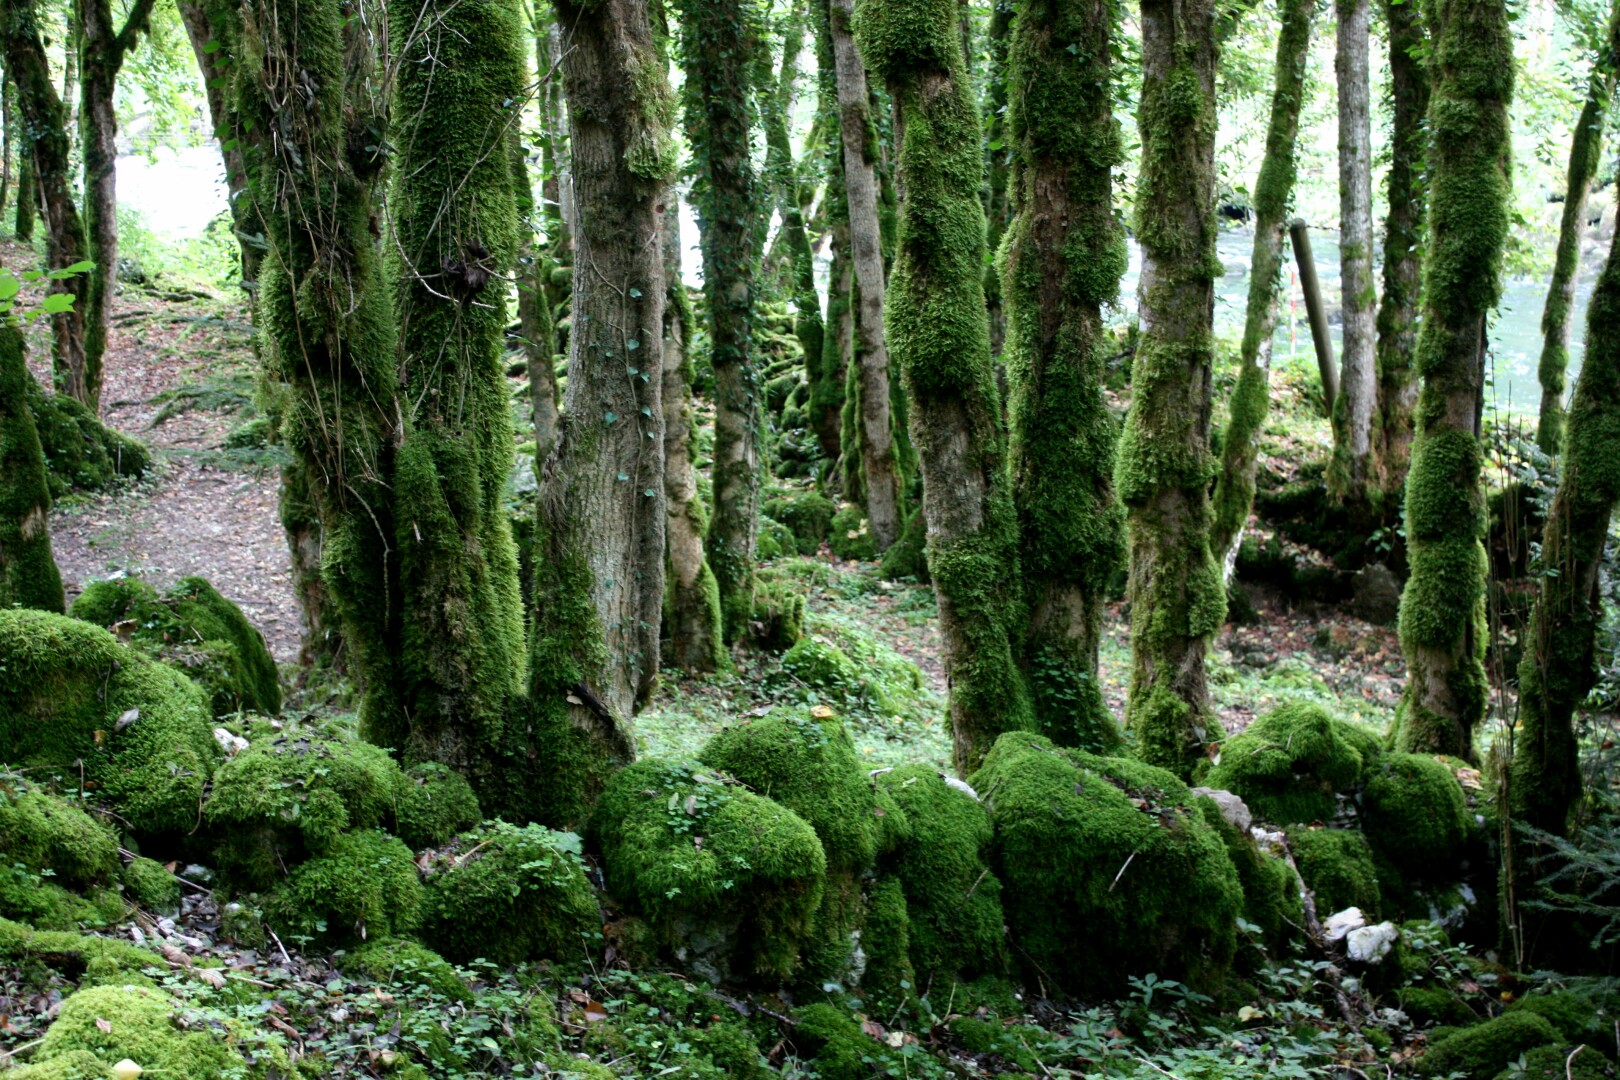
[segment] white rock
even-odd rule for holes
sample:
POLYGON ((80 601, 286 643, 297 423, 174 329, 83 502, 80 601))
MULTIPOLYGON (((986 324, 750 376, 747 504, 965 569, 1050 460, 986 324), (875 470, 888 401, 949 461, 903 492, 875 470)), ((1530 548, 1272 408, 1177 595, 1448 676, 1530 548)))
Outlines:
POLYGON ((1358 907, 1350 907, 1331 915, 1323 924, 1324 933, 1329 942, 1336 942, 1344 939, 1351 931, 1366 926, 1366 918, 1358 907))
POLYGON ((978 801, 979 798, 975 790, 965 782, 955 777, 940 773, 941 778, 946 782, 948 786, 963 792, 978 801))
POLYGON ((1253 820, 1252 813, 1241 798, 1229 791, 1204 787, 1195 787, 1190 790, 1193 795, 1208 797, 1216 803, 1224 820, 1239 831, 1246 831, 1250 829, 1253 820))
POLYGON ((213 736, 229 756, 233 756, 249 747, 248 740, 234 734, 222 727, 216 727, 213 731, 213 736))
POLYGON ((1387 921, 1376 925, 1360 927, 1349 932, 1347 942, 1347 952, 1350 959, 1359 963, 1373 964, 1382 961, 1390 952, 1399 935, 1399 929, 1391 922, 1387 921))

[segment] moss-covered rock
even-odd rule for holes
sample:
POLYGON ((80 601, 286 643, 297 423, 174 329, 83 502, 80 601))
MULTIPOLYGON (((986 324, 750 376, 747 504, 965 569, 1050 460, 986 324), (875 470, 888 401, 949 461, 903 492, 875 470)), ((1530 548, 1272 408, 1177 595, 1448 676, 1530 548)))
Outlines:
POLYGON ((1392 753, 1383 755, 1368 776, 1362 800, 1362 821, 1367 837, 1379 854, 1407 876, 1429 878, 1446 873, 1459 863, 1470 829, 1464 792, 1447 763, 1428 755, 1392 753))
POLYGON ((834 555, 841 559, 858 560, 875 560, 880 553, 863 509, 852 504, 844 504, 834 515, 829 524, 828 543, 834 555))
POLYGON ((74 802, 50 793, 13 774, 0 774, 0 850, 8 863, 22 865, 32 872, 44 872, 66 885, 79 886, 110 883, 118 872, 117 840, 112 831, 74 802))
POLYGON ((67 395, 44 392, 33 379, 27 381, 28 398, 48 472, 52 496, 59 499, 70 491, 105 491, 121 481, 140 478, 151 465, 150 453, 144 445, 101 423, 87 407, 67 395))
POLYGON ((38 963, 81 988, 99 985, 152 985, 152 975, 168 972, 168 965, 155 954, 122 941, 69 931, 35 929, 0 917, 0 958, 15 964, 38 963))
POLYGON ((380 985, 402 985, 425 990, 449 1001, 469 1003, 475 998, 466 980, 439 954, 415 942, 401 939, 375 939, 349 951, 340 961, 340 968, 351 975, 365 978, 380 985))
POLYGON ((1581 1044, 1577 1046, 1544 1045, 1530 1049, 1509 1063, 1508 1067, 1497 1075, 1496 1080, 1610 1080, 1611 1071, 1606 1058, 1591 1045, 1581 1044))
POLYGON ((899 539, 884 552, 880 565, 880 575, 887 580, 910 578, 924 584, 930 583, 926 552, 926 522, 924 514, 919 510, 911 515, 899 539))
POLYGON ((759 580, 756 585, 753 610, 750 620, 750 637, 757 646, 771 652, 780 652, 789 649, 803 637, 806 611, 806 598, 788 582, 776 580, 759 580))
POLYGON ((795 537, 798 554, 813 555, 828 537, 832 520, 839 508, 828 499, 816 491, 805 491, 767 499, 762 508, 764 515, 786 526, 795 537))
POLYGON ((1356 830, 1298 828, 1289 831, 1288 840, 1303 880, 1314 896, 1318 912, 1323 916, 1354 906, 1359 908, 1371 920, 1376 920, 1383 906, 1382 894, 1372 851, 1364 835, 1356 830))
POLYGON ((276 665, 262 637, 239 608, 200 577, 185 577, 163 595, 138 578, 126 576, 89 583, 67 612, 72 616, 105 628, 119 627, 127 641, 185 672, 208 693, 216 717, 247 710, 274 715, 280 711, 281 697, 276 665))
POLYGON ((1319 706, 1309 703, 1288 704, 1256 719, 1246 730, 1223 743, 1219 760, 1205 778, 1204 785, 1237 793, 1260 820, 1281 825, 1331 820, 1339 808, 1335 793, 1354 787, 1362 772, 1363 759, 1343 725, 1319 706))
POLYGON ((910 921, 906 897, 900 881, 892 876, 884 876, 873 885, 866 900, 864 921, 861 928, 861 945, 865 958, 865 965, 860 984, 864 997, 873 1008, 889 1013, 914 1004, 920 990, 911 956, 910 921))
POLYGON ((421 924, 423 891, 410 849, 397 839, 370 828, 338 835, 319 855, 293 867, 286 879, 265 898, 265 918, 284 939, 310 939, 323 944, 340 944, 411 933, 421 924))
POLYGON ((1456 992, 1447 986, 1404 986, 1396 992, 1396 1003, 1415 1024, 1422 1026, 1440 1025, 1465 1027, 1473 1023, 1477 1018, 1476 1014, 1456 992))
POLYGON ((772 560, 787 555, 799 554, 797 539, 792 530, 782 523, 762 514, 759 524, 759 533, 756 543, 756 557, 762 561, 772 560))
POLYGON ((218 868, 236 889, 261 889, 270 886, 290 867, 309 855, 327 852, 345 831, 393 824, 396 804, 407 782, 401 769, 384 750, 355 738, 335 726, 289 726, 278 731, 267 724, 254 724, 249 731, 250 745, 220 767, 202 816, 221 838, 216 853, 218 868))
POLYGON ((162 913, 173 913, 179 909, 181 897, 181 886, 177 878, 161 864, 149 858, 137 857, 124 867, 122 875, 125 896, 144 908, 162 913))
POLYGON ((584 935, 601 930, 600 910, 581 863, 577 837, 556 833, 538 825, 520 827, 496 821, 458 837, 427 864, 428 886, 422 931, 422 938, 449 958, 462 963, 481 958, 503 964, 542 959, 575 960, 585 956, 584 935))
POLYGON ((1494 1077, 1522 1054, 1538 1047, 1560 1043, 1559 1031, 1546 1019, 1532 1012, 1510 1012, 1472 1027, 1454 1031, 1433 1042, 1427 1051, 1416 1063, 1416 1071, 1423 1076, 1443 1076, 1456 1073, 1469 1077, 1494 1077))
POLYGON ((415 766, 408 770, 399 792, 395 813, 397 834, 414 850, 443 845, 458 832, 478 823, 483 815, 470 783, 458 773, 437 762, 427 762, 415 766))
POLYGON ((1612 1036, 1613 1017, 1611 1013, 1612 1000, 1602 1006, 1592 998, 1565 991, 1553 991, 1529 994, 1516 1000, 1507 1011, 1521 1011, 1541 1015, 1551 1022, 1568 1041, 1598 1043, 1612 1036))
POLYGON ((210 712, 202 692, 182 675, 120 644, 110 633, 75 619, 36 611, 0 610, 0 740, 12 765, 56 768, 85 778, 136 832, 184 833, 195 827, 204 787, 222 751, 211 735, 210 712))
POLYGON ((806 687, 837 700, 859 698, 866 686, 866 682, 861 671, 849 657, 835 645, 815 637, 802 637, 782 656, 782 670, 785 675, 806 687))
POLYGON ((1188 789, 1171 773, 1130 759, 1101 757, 1057 747, 1043 737, 1012 731, 1001 736, 970 783, 982 795, 994 825, 994 864, 1004 886, 1002 898, 1018 952, 1047 985, 1082 995, 1119 990, 1128 976, 1153 972, 1207 986, 1220 982, 1235 952, 1237 919, 1245 902, 1239 880, 1222 838, 1198 810, 1188 789))
POLYGON ((591 842, 601 851, 608 891, 647 919, 667 947, 697 972, 718 982, 729 976, 780 979, 791 977, 800 967, 802 949, 811 942, 826 883, 827 858, 813 827, 785 807, 705 769, 667 760, 645 759, 618 772, 608 784, 590 820, 591 842))
POLYGON ((1285 956, 1291 943, 1298 940, 1304 922, 1299 880, 1285 860, 1262 848, 1251 835, 1228 822, 1213 799, 1200 798, 1197 804, 1206 821, 1222 838, 1237 874, 1244 895, 1243 918, 1257 929, 1260 941, 1272 958, 1285 956))
POLYGON ((874 1076, 891 1076, 904 1073, 892 1051, 866 1034, 859 1020, 833 1004, 823 1003, 808 1006, 800 1010, 791 1037, 796 1049, 809 1063, 821 1080, 867 1080, 874 1076))

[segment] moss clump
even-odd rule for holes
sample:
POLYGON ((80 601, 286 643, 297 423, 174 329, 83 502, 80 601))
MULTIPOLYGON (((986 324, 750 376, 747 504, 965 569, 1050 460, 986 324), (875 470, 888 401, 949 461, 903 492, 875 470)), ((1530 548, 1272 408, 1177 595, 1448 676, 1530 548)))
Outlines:
POLYGON ((846 700, 859 697, 866 681, 854 661, 835 645, 816 637, 802 637, 782 656, 782 670, 786 675, 808 687, 838 700, 846 700))
POLYGON ((24 337, 19 327, 8 324, 0 327, 0 474, 5 480, 0 485, 0 607, 18 606, 60 612, 66 607, 61 578, 52 553, 48 517, 52 496, 35 422, 28 400, 33 381, 26 366, 24 337))
POLYGON ((340 963, 341 968, 353 975, 359 975, 380 985, 402 985, 427 991, 449 1001, 471 1003, 475 998, 465 979, 441 955, 415 942, 397 939, 377 939, 350 951, 340 963))
POLYGON ((882 773, 878 779, 907 821, 909 835, 892 856, 889 865, 904 891, 907 906, 912 966, 925 983, 938 971, 966 981, 985 975, 1002 975, 1006 968, 1005 923, 1001 880, 990 870, 989 859, 993 837, 990 814, 973 796, 947 783, 936 770, 922 765, 907 765, 882 773))
POLYGON ((123 869, 122 878, 125 896, 145 908, 162 913, 171 913, 179 909, 181 896, 181 887, 178 879, 161 864, 149 858, 137 857, 123 869))
POLYGON ((1408 986, 1400 989, 1396 996, 1397 1004, 1416 1025, 1442 1025, 1464 1027, 1473 1023, 1477 1018, 1475 1014, 1461 998, 1449 987, 1439 986, 1408 986))
POLYGON ((1553 1024, 1566 1039, 1572 1042, 1584 1041, 1598 1043, 1607 1037, 1612 1037, 1611 1022, 1607 1009, 1601 1009, 1592 999, 1567 992, 1555 991, 1543 993, 1534 993, 1518 999, 1509 1007, 1509 1011, 1523 1011, 1543 1016, 1553 1024))
POLYGON ((288 876, 265 900, 265 918, 285 938, 309 938, 331 945, 408 933, 420 925, 423 893, 411 852, 402 842, 377 830, 365 829, 340 835, 325 848, 324 853, 294 867, 288 876))
POLYGON ((865 956, 865 967, 860 984, 866 998, 873 1008, 888 1013, 915 1003, 920 988, 911 956, 910 922, 906 897, 900 880, 888 875, 872 886, 866 901, 865 919, 861 928, 861 946, 865 956))
POLYGON ((540 959, 575 960, 581 955, 583 936, 600 929, 600 912, 577 850, 578 839, 535 825, 520 827, 494 821, 457 838, 453 844, 438 853, 428 867, 428 886, 422 931, 425 940, 453 961, 466 962, 481 958, 503 964, 540 959))
POLYGON ((880 553, 864 511, 858 506, 846 505, 841 507, 833 517, 829 526, 828 543, 831 550, 839 559, 856 560, 871 560, 877 558, 880 553))
POLYGON ((798 544, 794 533, 785 525, 767 516, 761 516, 759 524, 759 535, 756 542, 756 557, 761 561, 773 560, 788 555, 798 554, 798 544))
POLYGON ((1497 1075, 1496 1080, 1609 1080, 1610 1072, 1607 1059, 1590 1045, 1581 1044, 1578 1054, 1576 1046, 1546 1045, 1530 1049, 1509 1063, 1507 1068, 1497 1075))
POLYGON ((1009 732, 998 739, 983 767, 969 782, 982 794, 994 825, 994 865, 1002 880, 1009 927, 1033 973, 1071 993, 1092 994, 1118 990, 1129 975, 1154 972, 1208 987, 1220 981, 1235 952, 1235 923, 1244 901, 1238 876, 1221 838, 1195 806, 1188 789, 1171 773, 1136 761, 1061 750, 1044 737, 1009 732))
POLYGON ((332 728, 290 726, 278 732, 263 724, 252 727, 250 746, 222 765, 202 817, 221 837, 216 856, 219 870, 237 888, 262 889, 274 883, 288 867, 308 855, 328 852, 345 831, 390 824, 406 780, 400 768, 385 751, 332 728))
POLYGON ((926 520, 924 514, 919 511, 912 513, 899 539, 884 552, 879 569, 880 576, 888 581, 909 578, 925 584, 931 581, 927 565, 926 542, 926 520))
POLYGON ((1394 753, 1383 756, 1367 780, 1362 802, 1363 829, 1375 849, 1405 875, 1422 878, 1444 873, 1458 864, 1468 838, 1469 822, 1465 796, 1450 767, 1432 756, 1394 753))
POLYGON ((209 710, 201 692, 181 675, 120 644, 111 634, 78 620, 37 611, 0 610, 0 739, 13 765, 56 768, 84 774, 135 832, 186 832, 194 828, 205 785, 221 752, 211 733, 209 710))
POLYGON ((1258 929, 1259 939, 1271 957, 1284 957, 1290 945, 1299 938, 1299 928, 1304 925, 1303 906, 1298 879, 1286 861, 1262 850, 1253 837, 1225 821, 1213 799, 1201 798, 1197 804, 1206 821, 1222 838, 1237 874, 1244 895, 1243 918, 1258 929))
POLYGON ((806 607, 805 597, 785 581, 762 580, 757 583, 754 596, 754 608, 750 623, 751 637, 758 646, 770 651, 788 650, 803 637, 806 607))
POLYGON ((766 500, 762 508, 765 516, 787 527, 795 538, 797 552, 802 555, 814 555, 829 537, 832 521, 839 508, 834 503, 816 491, 805 491, 766 500))
POLYGON ((483 818, 478 801, 468 781, 458 773, 439 763, 429 761, 409 769, 400 787, 395 811, 396 833, 414 850, 443 845, 459 831, 477 823, 483 818))
POLYGON ((1364 835, 1358 831, 1338 829, 1295 829, 1289 831, 1288 840, 1303 880, 1315 898, 1318 911, 1323 916, 1355 906, 1370 919, 1376 919, 1382 907, 1383 898, 1372 852, 1364 835))
POLYGON ((685 764, 649 758, 623 769, 610 780, 590 820, 590 836, 602 855, 608 891, 646 917, 669 948, 686 958, 694 970, 716 979, 732 974, 777 979, 789 978, 799 969, 802 949, 813 940, 814 920, 826 886, 827 857, 813 828, 790 810, 708 771, 685 764))
POLYGON ((52 497, 60 498, 70 491, 102 491, 110 489, 121 480, 141 478, 151 465, 150 453, 144 445, 102 424, 86 406, 67 395, 44 392, 33 379, 27 381, 28 404, 32 413, 48 474, 52 497))
POLYGON ((90 583, 69 609, 69 615, 108 629, 120 623, 129 627, 127 641, 185 672, 209 694, 216 717, 245 710, 273 714, 280 712, 281 698, 276 666, 261 636, 237 606, 200 577, 185 577, 163 596, 138 577, 123 577, 90 583))
POLYGON ((24 865, 29 871, 46 872, 57 881, 73 886, 109 883, 118 874, 117 840, 110 830, 73 802, 45 791, 18 777, 0 775, 0 850, 8 863, 24 865))
POLYGON ((1427 1051, 1416 1063, 1416 1071, 1422 1076, 1443 1076, 1456 1073, 1469 1077, 1493 1077, 1524 1053, 1537 1047, 1561 1042, 1559 1032, 1546 1018, 1532 1013, 1519 1011, 1507 1013, 1472 1027, 1452 1032, 1432 1043, 1427 1051))
POLYGON ((833 1004, 814 1004, 800 1010, 791 1037, 801 1056, 806 1058, 820 1080, 867 1080, 872 1076, 904 1074, 904 1070, 889 1049, 866 1034, 858 1020, 833 1004))
POLYGON ((1345 726, 1315 704, 1298 703, 1283 706, 1257 719, 1244 731, 1223 743, 1219 761, 1206 777, 1204 785, 1237 793, 1259 819, 1281 825, 1331 820, 1339 809, 1335 793, 1354 787, 1364 766, 1361 755, 1343 731, 1345 726))
POLYGON ((82 988, 99 985, 152 985, 152 974, 166 973, 169 967, 159 956, 126 942, 68 931, 35 929, 0 917, 0 958, 17 963, 38 963, 82 988))

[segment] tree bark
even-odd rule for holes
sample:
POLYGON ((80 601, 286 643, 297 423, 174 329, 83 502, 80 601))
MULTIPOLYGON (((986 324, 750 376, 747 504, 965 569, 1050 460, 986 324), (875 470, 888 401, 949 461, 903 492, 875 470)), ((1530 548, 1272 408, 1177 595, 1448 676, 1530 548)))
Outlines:
POLYGON ((66 609, 63 587, 52 552, 48 521, 51 502, 44 458, 28 398, 28 381, 32 378, 25 363, 25 342, 20 329, 0 319, 0 610, 18 607, 39 609, 61 613, 66 609))
POLYGON ((1311 30, 1316 11, 1316 0, 1285 0, 1274 68, 1274 87, 1265 152, 1254 193, 1255 231, 1239 375, 1231 396, 1228 419, 1222 442, 1222 465, 1214 495, 1211 549, 1222 568, 1223 581, 1231 581, 1241 539, 1254 502, 1258 440, 1270 407, 1269 386, 1271 356, 1278 315, 1278 294, 1286 258, 1287 217, 1297 176, 1297 141, 1300 113, 1305 100, 1311 30))
POLYGON ((1214 278, 1220 273, 1214 216, 1215 46, 1213 0, 1143 0, 1142 19, 1144 81, 1139 116, 1142 157, 1136 200, 1137 233, 1142 252, 1138 307, 1142 329, 1132 374, 1133 396, 1118 452, 1115 483, 1128 516, 1133 667, 1127 706, 1127 726, 1143 760, 1186 776, 1219 725, 1208 700, 1205 666, 1208 643, 1224 621, 1225 601, 1220 567, 1212 556, 1208 480, 1213 471, 1209 441, 1212 403, 1214 278))
POLYGON ((1379 408, 1376 457, 1381 467, 1385 511, 1396 508, 1404 490, 1410 458, 1417 384, 1413 363, 1421 282, 1425 203, 1425 179, 1428 135, 1425 123, 1429 99, 1429 76, 1422 57, 1429 43, 1424 21, 1416 5, 1405 0, 1383 0, 1390 43, 1391 98, 1393 107, 1387 187, 1389 210, 1385 225, 1382 296, 1377 317, 1378 340, 1379 408))
POLYGON ((831 261, 821 356, 812 374, 809 402, 810 422, 827 465, 827 481, 836 487, 842 446, 842 419, 847 371, 854 351, 854 321, 851 303, 854 286, 850 247, 850 227, 843 175, 842 141, 830 136, 840 125, 835 53, 831 33, 831 0, 811 0, 811 14, 816 24, 817 66, 817 122, 824 134, 825 176, 822 206, 828 235, 831 261))
POLYGON ((548 296, 548 259, 543 255, 537 233, 544 219, 535 202, 520 126, 514 125, 507 130, 514 196, 518 215, 519 243, 516 262, 517 311, 529 386, 537 468, 542 467, 555 445, 559 421, 559 396, 555 370, 556 338, 548 296))
MULTIPOLYGON (((1013 153, 1007 125, 1009 104, 1009 51, 1018 0, 993 0, 986 41, 988 65, 985 93, 985 146, 987 245, 992 253, 998 252, 1014 211, 1010 180, 1013 153)), ((999 358, 1002 354, 1008 330, 1008 316, 1001 275, 993 264, 985 268, 985 283, 992 355, 999 358)))
POLYGON ((661 363, 665 294, 660 237, 668 179, 674 168, 674 147, 669 135, 674 103, 643 0, 556 0, 574 189, 575 259, 567 389, 556 450, 545 468, 536 534, 537 573, 530 702, 538 774, 549 778, 534 800, 534 817, 555 824, 578 822, 613 768, 634 758, 631 715, 653 690, 659 666, 659 629, 664 590, 665 508, 661 363))
POLYGON ((1376 296, 1372 259, 1373 244, 1369 68, 1368 64, 1370 0, 1336 0, 1337 28, 1336 60, 1339 146, 1340 244, 1342 335, 1340 393, 1334 408, 1335 453, 1328 474, 1330 492, 1339 502, 1363 510, 1376 489, 1377 469, 1373 455, 1372 425, 1377 399, 1376 341, 1376 296))
POLYGON ((8 77, 0 63, 0 126, 3 130, 3 136, 0 140, 0 219, 3 217, 10 191, 12 176, 12 166, 14 147, 19 141, 16 137, 17 131, 17 113, 14 90, 8 77))
POLYGON ((962 54, 957 3, 945 0, 899 5, 879 0, 859 0, 854 28, 861 54, 872 71, 887 81, 900 119, 898 174, 902 191, 900 237, 887 297, 886 328, 892 352, 907 384, 913 434, 923 471, 929 566, 938 601, 956 769, 965 774, 975 769, 999 733, 1034 728, 1030 698, 1014 652, 1024 629, 1016 518, 1004 464, 1005 436, 990 354, 988 320, 983 294, 984 218, 978 190, 982 164, 981 125, 962 54))
POLYGON ((854 362, 858 373, 860 456, 867 517, 874 544, 880 553, 897 540, 901 524, 901 502, 892 435, 888 355, 883 324, 885 282, 877 186, 875 144, 871 129, 865 68, 856 49, 851 25, 854 15, 854 0, 832 0, 831 32, 838 82, 839 120, 857 306, 854 362))
POLYGON ((1480 438, 1488 317, 1500 296, 1501 259, 1508 225, 1511 172, 1508 108, 1513 88, 1512 40, 1504 0, 1440 0, 1441 29, 1433 55, 1436 77, 1430 111, 1431 239, 1425 265, 1425 294, 1415 362, 1423 382, 1416 410, 1417 429, 1406 495, 1406 532, 1411 569, 1401 603, 1400 632, 1409 678, 1396 719, 1392 741, 1402 751, 1448 754, 1473 760, 1473 727, 1484 715, 1489 691, 1484 668, 1486 557, 1481 541, 1485 527, 1480 438))

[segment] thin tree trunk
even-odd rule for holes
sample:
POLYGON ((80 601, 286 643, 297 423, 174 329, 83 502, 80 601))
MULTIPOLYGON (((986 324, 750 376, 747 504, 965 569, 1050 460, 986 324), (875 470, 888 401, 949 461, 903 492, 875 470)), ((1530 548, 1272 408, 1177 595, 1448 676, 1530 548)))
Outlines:
POLYGON ((14 224, 14 235, 17 241, 27 244, 32 242, 36 217, 38 197, 32 151, 29 138, 20 139, 18 150, 18 175, 14 224))
POLYGON ((902 522, 899 483, 893 448, 888 356, 883 323, 885 283, 876 173, 875 142, 871 134, 866 73, 852 35, 854 0, 832 0, 831 31, 838 82, 839 116, 852 257, 857 295, 855 363, 858 371, 860 456, 867 517, 876 548, 881 553, 897 540, 902 522))
POLYGON ((1364 511, 1377 477, 1372 428, 1377 396, 1376 345, 1376 296, 1372 261, 1373 241, 1369 69, 1368 53, 1370 0, 1336 0, 1337 26, 1336 62, 1339 146, 1340 240, 1342 334, 1340 394, 1334 408, 1335 453, 1328 474, 1329 491, 1341 502, 1364 511))
POLYGON ((1383 292, 1377 317, 1379 390, 1378 450, 1386 515, 1400 504, 1410 459, 1417 386, 1414 360, 1421 281, 1427 147, 1426 117, 1429 99, 1429 76, 1422 57, 1428 46, 1425 22, 1416 5, 1406 0, 1383 0, 1390 43, 1391 96, 1393 107, 1387 187, 1389 207, 1384 241, 1383 292))
POLYGON ((554 447, 559 423, 559 396, 554 364, 556 351, 555 330, 547 297, 548 260, 543 256, 536 233, 544 218, 536 205, 520 128, 514 124, 507 133, 514 195, 518 216, 518 248, 516 266, 517 311, 529 385, 537 469, 544 464, 554 447))
POLYGON ((1229 415, 1222 442, 1222 465, 1214 495, 1211 549, 1222 567, 1223 581, 1230 582, 1242 536, 1252 509, 1255 493, 1258 440, 1270 407, 1269 384, 1271 355, 1278 316, 1278 295, 1284 267, 1288 210, 1297 176, 1296 147, 1300 113, 1305 100, 1311 30, 1317 0, 1285 0, 1274 68, 1274 88, 1265 152, 1254 193, 1255 231, 1239 375, 1230 400, 1229 415))
POLYGON ((631 717, 656 684, 665 554, 664 436, 661 391, 664 285, 660 223, 675 161, 669 130, 674 105, 646 5, 639 0, 556 1, 572 163, 575 260, 567 387, 557 448, 545 469, 536 535, 537 578, 530 702, 538 774, 549 778, 535 798, 535 817, 556 824, 579 821, 611 769, 634 758, 631 717))
POLYGON ((66 608, 63 587, 52 552, 48 521, 51 502, 45 463, 32 411, 28 404, 28 381, 32 378, 26 366, 24 338, 19 328, 0 320, 0 610, 16 607, 40 609, 60 613, 66 608))
MULTIPOLYGON (((1009 188, 1013 154, 1007 126, 1009 62, 1009 49, 1017 0, 993 0, 987 38, 988 69, 985 91, 985 144, 987 247, 993 253, 998 252, 1014 211, 1012 194, 1009 188)), ((1002 279, 996 266, 992 264, 985 268, 985 285, 992 355, 999 358, 1002 354, 1008 330, 1002 279)))
POLYGON ((673 664, 689 674, 713 672, 725 665, 725 655, 718 588, 703 547, 708 513, 698 491, 694 455, 696 427, 691 388, 692 368, 685 344, 690 338, 691 311, 681 272, 678 202, 672 193, 663 216, 662 241, 666 295, 664 317, 662 372, 662 400, 665 434, 665 489, 667 500, 668 603, 666 607, 673 664))
POLYGON ((0 65, 0 126, 3 130, 3 136, 0 140, 0 218, 3 218, 11 185, 14 145, 18 143, 16 136, 17 122, 17 111, 14 92, 9 78, 0 65))
POLYGON ((1111 105, 1112 14, 1108 0, 1022 0, 1014 26, 1008 73, 1008 132, 1013 160, 1011 195, 1015 212, 1001 254, 1007 315, 1006 364, 1010 395, 1011 456, 1029 617, 1022 658, 1040 728, 1060 744, 1109 751, 1121 742, 1097 680, 1104 597, 1109 578, 1124 561, 1123 513, 1112 489, 1115 425, 1102 393, 1107 348, 1101 306, 1115 301, 1126 262, 1124 235, 1114 216, 1110 174, 1125 159, 1111 105))
POLYGON ((1004 464, 1005 436, 990 354, 988 322, 983 293, 984 219, 978 191, 982 150, 980 120, 959 43, 960 30, 956 0, 897 5, 880 0, 860 0, 853 29, 869 69, 887 80, 900 122, 898 170, 902 188, 900 239, 887 297, 886 321, 891 349, 907 383, 913 436, 923 470, 929 565, 938 602, 956 769, 965 774, 976 768, 1000 732, 1034 728, 1031 701, 1014 653, 1024 630, 1016 518, 1004 464))
POLYGON ((1205 664, 1208 643, 1224 621, 1225 603, 1221 571, 1210 549, 1211 517, 1207 481, 1213 470, 1209 441, 1212 405, 1214 276, 1218 271, 1214 214, 1215 47, 1213 0, 1142 0, 1144 85, 1138 114, 1143 154, 1136 199, 1137 233, 1142 252, 1138 307, 1142 331, 1133 366, 1133 395, 1117 458, 1116 485, 1128 515, 1133 666, 1127 706, 1127 726, 1143 759, 1186 776, 1219 725, 1208 700, 1205 664))
POLYGON ((1600 58, 1589 75, 1588 95, 1573 131, 1567 169, 1566 192, 1552 274, 1542 317, 1543 346, 1538 371, 1542 392, 1536 441, 1543 451, 1554 456, 1561 451, 1565 418, 1564 394, 1566 386, 1570 325, 1586 223, 1586 212, 1591 183, 1601 162, 1602 140, 1608 108, 1615 87, 1610 62, 1600 58))
POLYGON ((1436 75, 1430 112, 1431 238, 1425 266, 1425 296, 1415 359, 1423 382, 1417 405, 1417 427, 1406 497, 1406 533, 1411 569, 1401 603, 1400 635, 1408 666, 1408 683, 1396 717, 1393 741, 1399 750, 1474 758, 1473 730, 1487 708, 1488 685, 1484 668, 1486 557, 1481 541, 1485 526, 1480 437, 1488 316, 1499 298, 1502 254, 1509 222, 1511 146, 1508 110, 1513 88, 1513 53, 1505 0, 1441 0, 1441 29, 1432 58, 1436 75))
MULTIPOLYGON (((537 33, 537 57, 546 79, 541 92, 542 125, 543 211, 546 239, 546 257, 541 280, 554 338, 554 355, 567 352, 569 320, 565 316, 570 299, 573 256, 573 191, 567 142, 567 120, 562 89, 560 33, 555 18, 546 18, 537 33)), ((535 18, 542 18, 538 9, 535 18)), ((551 7, 540 0, 547 10, 551 7)))
POLYGON ((839 128, 839 108, 835 53, 831 33, 831 0, 811 0, 811 15, 815 22, 818 64, 817 77, 817 121, 823 133, 825 177, 822 210, 830 243, 830 268, 822 352, 812 373, 809 400, 810 423, 828 466, 827 479, 836 486, 842 447, 841 431, 847 369, 854 352, 854 322, 851 301, 854 287, 847 200, 844 188, 842 142, 831 134, 839 128))

